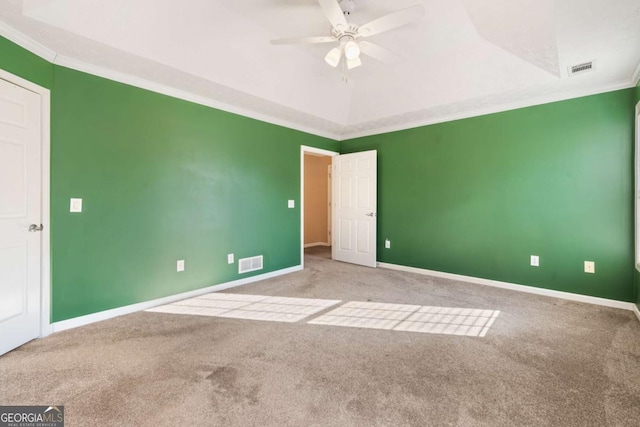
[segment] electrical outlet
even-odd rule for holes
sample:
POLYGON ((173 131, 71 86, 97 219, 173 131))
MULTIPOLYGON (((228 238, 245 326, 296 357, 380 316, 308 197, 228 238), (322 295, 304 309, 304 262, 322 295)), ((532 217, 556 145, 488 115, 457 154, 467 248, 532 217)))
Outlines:
POLYGON ((177 272, 181 272, 185 270, 185 261, 183 260, 178 260, 177 263, 177 272))
POLYGON ((228 254, 227 257, 228 264, 233 264, 234 262, 234 254, 232 253, 233 254, 228 254))
POLYGON ((391 247, 391 244, 389 239, 386 239, 385 242, 385 248, 387 248, 387 249, 391 247))
POLYGON ((595 262, 591 261, 585 261, 584 264, 584 269, 585 273, 595 273, 595 262))
POLYGON ((80 198, 71 198, 70 201, 70 212, 82 212, 82 199, 80 198))
POLYGON ((530 258, 530 265, 533 266, 538 267, 539 265, 539 256, 535 255, 531 255, 530 258))

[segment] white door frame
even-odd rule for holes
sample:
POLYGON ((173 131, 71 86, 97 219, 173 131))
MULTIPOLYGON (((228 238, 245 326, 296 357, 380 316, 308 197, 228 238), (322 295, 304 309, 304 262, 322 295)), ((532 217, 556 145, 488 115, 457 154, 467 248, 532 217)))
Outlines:
POLYGON ((300 266, 304 269, 304 157, 305 153, 311 153, 323 155, 328 156, 338 156, 340 153, 331 151, 308 146, 301 145, 300 169, 301 173, 301 177, 300 181, 301 185, 300 192, 300 205, 301 227, 301 234, 300 249, 301 255, 300 266))
POLYGON ((635 134, 634 149, 635 153, 634 170, 634 208, 635 242, 635 262, 636 270, 640 272, 640 102, 638 102, 635 107, 635 114, 634 118, 635 122, 635 134))
POLYGON ((328 225, 327 232, 327 242, 331 247, 332 243, 332 201, 333 203, 332 196, 332 166, 331 164, 327 166, 327 189, 328 199, 327 214, 328 222, 327 220, 328 225))
POLYGON ((40 337, 44 337, 50 334, 52 330, 50 321, 51 283, 50 232, 51 228, 50 215, 50 90, 15 75, 0 68, 0 78, 25 89, 40 95, 41 119, 41 128, 42 132, 41 139, 41 180, 41 203, 42 215, 41 220, 44 227, 41 233, 41 271, 40 286, 41 290, 40 313, 40 337))

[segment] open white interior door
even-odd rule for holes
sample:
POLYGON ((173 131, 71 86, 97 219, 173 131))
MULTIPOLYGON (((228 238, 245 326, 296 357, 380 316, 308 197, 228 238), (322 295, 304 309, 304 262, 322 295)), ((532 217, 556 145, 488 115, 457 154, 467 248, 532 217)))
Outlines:
POLYGON ((41 204, 41 118, 40 95, 0 79, 0 355, 40 335, 41 225, 42 221, 41 204))
POLYGON ((332 225, 333 232, 332 247, 332 259, 376 268, 377 187, 377 152, 373 150, 358 153, 336 156, 332 158, 332 225))

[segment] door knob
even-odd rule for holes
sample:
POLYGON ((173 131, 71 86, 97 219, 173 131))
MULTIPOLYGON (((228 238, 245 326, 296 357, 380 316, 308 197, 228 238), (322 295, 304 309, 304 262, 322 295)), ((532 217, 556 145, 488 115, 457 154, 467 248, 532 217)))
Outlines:
POLYGON ((374 217, 378 215, 375 212, 371 212, 371 213, 364 214, 367 216, 374 217))
POLYGON ((43 230, 43 226, 41 223, 39 226, 36 224, 31 224, 29 227, 28 231, 30 232, 34 232, 41 231, 43 230))

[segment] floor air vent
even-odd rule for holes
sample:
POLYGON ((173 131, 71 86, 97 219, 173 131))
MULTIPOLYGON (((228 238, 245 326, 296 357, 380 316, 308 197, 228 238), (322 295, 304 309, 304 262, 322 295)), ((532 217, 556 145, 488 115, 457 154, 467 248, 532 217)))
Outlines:
POLYGON ((569 67, 569 75, 571 76, 577 74, 583 73, 594 69, 594 62, 592 61, 576 65, 569 67))
POLYGON ((239 267, 239 274, 245 273, 249 272, 263 269, 263 255, 248 258, 240 259, 238 263, 239 267))

